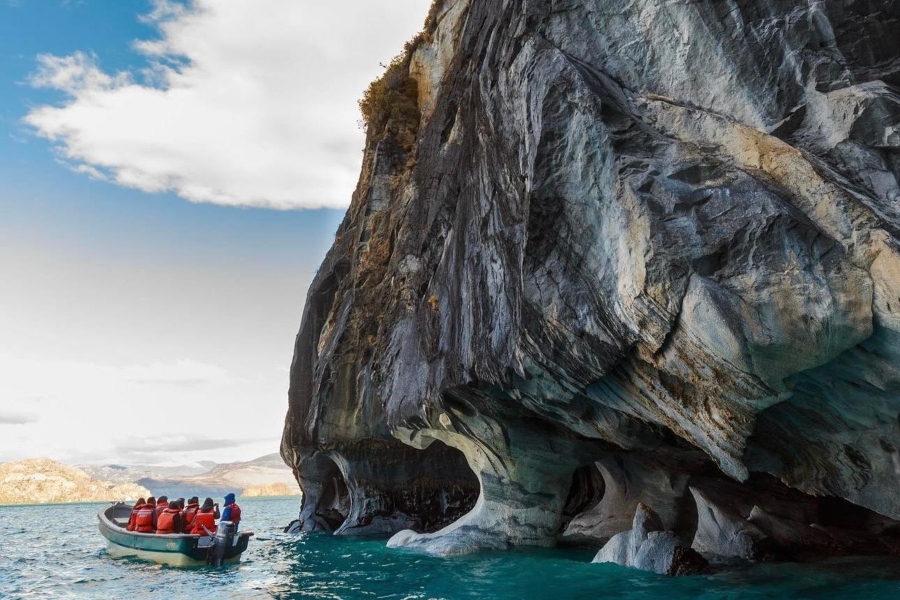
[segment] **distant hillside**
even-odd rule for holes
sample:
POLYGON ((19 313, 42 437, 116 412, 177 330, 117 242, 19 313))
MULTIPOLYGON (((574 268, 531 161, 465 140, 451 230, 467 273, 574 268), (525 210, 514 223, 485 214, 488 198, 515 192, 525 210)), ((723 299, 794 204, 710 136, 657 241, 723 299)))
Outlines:
POLYGON ((38 458, 0 464, 0 504, 17 504, 130 500, 150 494, 149 490, 134 483, 117 483, 95 479, 83 470, 62 464, 46 458, 38 458))
POLYGON ((273 495, 300 494, 300 491, 291 471, 276 452, 250 461, 218 464, 205 473, 188 476, 145 477, 137 480, 139 484, 148 488, 156 495, 165 494, 171 497, 189 497, 194 495, 201 496, 220 497, 229 492, 243 495, 245 489, 258 496, 273 495))
POLYGON ((207 472, 217 464, 206 461, 191 465, 167 466, 141 465, 77 465, 77 467, 96 479, 118 483, 133 483, 146 478, 150 479, 188 477, 202 474, 207 472))
POLYGON ((297 485, 289 486, 283 483, 276 483, 267 485, 253 486, 246 488, 242 491, 241 496, 246 497, 264 497, 279 496, 300 495, 300 490, 297 485))

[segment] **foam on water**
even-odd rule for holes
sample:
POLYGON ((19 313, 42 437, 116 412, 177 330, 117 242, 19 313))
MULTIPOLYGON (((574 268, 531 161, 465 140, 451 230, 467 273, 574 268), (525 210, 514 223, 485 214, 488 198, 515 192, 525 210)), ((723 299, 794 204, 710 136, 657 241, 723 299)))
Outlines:
POLYGON ((861 561, 834 561, 812 565, 764 565, 703 577, 669 579, 614 566, 589 564, 593 551, 524 550, 442 559, 386 548, 383 540, 354 540, 324 535, 291 536, 279 532, 298 513, 298 498, 283 499, 243 499, 243 529, 257 532, 240 564, 216 570, 208 568, 178 569, 108 556, 96 525, 96 514, 102 505, 0 507, 0 598, 13 600, 52 599, 160 598, 271 599, 475 599, 591 599, 642 600, 803 598, 869 600, 897 600, 900 596, 900 560, 861 561))

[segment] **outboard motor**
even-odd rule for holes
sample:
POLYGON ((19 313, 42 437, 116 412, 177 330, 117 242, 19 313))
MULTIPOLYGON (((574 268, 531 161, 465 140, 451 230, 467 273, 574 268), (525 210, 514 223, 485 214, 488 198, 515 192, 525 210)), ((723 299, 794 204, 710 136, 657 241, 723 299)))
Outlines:
POLYGON ((224 563, 228 549, 232 546, 236 531, 234 523, 230 521, 220 521, 207 553, 207 564, 211 564, 216 566, 220 566, 224 563))

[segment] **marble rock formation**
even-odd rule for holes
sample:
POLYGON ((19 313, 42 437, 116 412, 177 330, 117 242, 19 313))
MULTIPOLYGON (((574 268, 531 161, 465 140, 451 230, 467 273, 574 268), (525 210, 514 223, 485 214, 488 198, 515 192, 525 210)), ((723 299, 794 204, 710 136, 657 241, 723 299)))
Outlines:
POLYGON ((613 563, 665 575, 688 575, 701 573, 707 570, 708 564, 697 552, 681 544, 673 534, 664 530, 659 516, 643 503, 639 503, 635 513, 631 530, 619 533, 612 537, 593 559, 593 563, 613 563))
POLYGON ((368 95, 367 142, 359 185, 333 245, 310 288, 295 349, 282 451, 304 491, 300 528, 396 535, 390 543, 444 555, 519 544, 555 545, 560 538, 599 544, 629 528, 639 501, 658 509, 664 527, 687 541, 700 530, 699 545, 715 553, 746 555, 760 539, 790 541, 790 523, 813 546, 821 533, 848 552, 900 519, 900 156, 900 3, 877 0, 696 0, 437 0, 423 31, 368 95), (717 496, 714 524, 688 488, 717 496), (853 511, 853 522, 841 522, 836 506, 853 511))
POLYGON ((689 488, 697 505, 698 517, 697 529, 691 547, 699 553, 719 558, 739 558, 747 560, 755 560, 759 554, 759 543, 767 537, 751 520, 742 518, 739 514, 735 514, 727 505, 716 505, 701 491, 694 488, 689 488))

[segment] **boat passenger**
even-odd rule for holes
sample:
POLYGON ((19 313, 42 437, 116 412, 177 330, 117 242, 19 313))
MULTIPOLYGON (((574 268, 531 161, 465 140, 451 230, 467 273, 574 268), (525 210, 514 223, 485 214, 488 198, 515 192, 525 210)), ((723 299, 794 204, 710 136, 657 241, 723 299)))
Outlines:
POLYGON ((212 498, 206 498, 203 504, 195 515, 192 523, 192 527, 190 533, 194 535, 209 535, 215 531, 216 526, 215 519, 219 516, 218 511, 214 506, 212 498))
POLYGON ((235 493, 228 493, 225 497, 225 507, 222 513, 222 520, 234 522, 235 530, 236 532, 241 519, 241 509, 235 501, 235 493))
POLYGON ((166 495, 161 495, 158 499, 156 506, 157 517, 169 506, 168 499, 166 495))
POLYGON ((156 508, 156 502, 155 498, 151 496, 144 505, 138 508, 135 520, 135 527, 134 531, 144 533, 155 533, 157 523, 156 508))
POLYGON ((171 503, 167 503, 166 507, 158 516, 156 534, 162 534, 181 533, 183 524, 180 509, 176 500, 171 503))
POLYGON ((126 529, 128 531, 135 531, 136 521, 138 511, 146 502, 144 498, 139 498, 133 507, 126 529))
POLYGON ((195 516, 199 509, 199 498, 195 496, 189 499, 185 509, 182 511, 183 525, 183 533, 190 533, 193 523, 194 516, 195 516))

